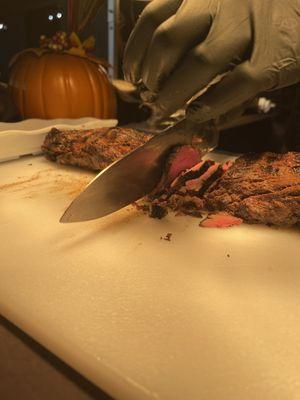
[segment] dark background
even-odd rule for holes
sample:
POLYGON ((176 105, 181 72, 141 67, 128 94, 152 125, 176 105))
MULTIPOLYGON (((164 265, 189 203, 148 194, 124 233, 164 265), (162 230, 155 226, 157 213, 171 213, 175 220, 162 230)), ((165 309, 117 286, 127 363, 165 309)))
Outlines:
MULTIPOLYGON (((0 81, 8 81, 8 68, 9 62, 13 55, 22 50, 29 47, 38 47, 39 43, 39 39, 41 35, 51 36, 58 30, 66 30, 66 0, 54 0, 0 0, 0 23, 4 23, 9 28, 5 31, 0 31, 0 81), (59 11, 63 13, 63 18, 50 21, 47 19, 49 14, 55 14, 59 11)), ((85 38, 91 34, 95 36, 96 40, 96 47, 94 53, 100 58, 107 58, 107 26, 106 7, 104 6, 99 11, 87 29, 83 32, 82 37, 85 38)))

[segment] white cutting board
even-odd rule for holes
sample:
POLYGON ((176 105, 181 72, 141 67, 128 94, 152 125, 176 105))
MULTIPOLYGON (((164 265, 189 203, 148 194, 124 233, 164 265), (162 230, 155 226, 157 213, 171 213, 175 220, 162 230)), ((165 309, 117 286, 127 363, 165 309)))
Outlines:
POLYGON ((58 221, 65 208, 92 175, 75 169, 60 167, 39 156, 0 164, 0 312, 53 352, 117 399, 124 400, 296 400, 300 397, 300 232, 296 230, 273 229, 260 226, 244 226, 220 230, 200 228, 197 220, 189 217, 168 217, 161 221, 150 219, 129 208, 102 219, 84 223, 61 225, 58 221), (160 239, 169 232, 173 234, 170 242, 160 239))

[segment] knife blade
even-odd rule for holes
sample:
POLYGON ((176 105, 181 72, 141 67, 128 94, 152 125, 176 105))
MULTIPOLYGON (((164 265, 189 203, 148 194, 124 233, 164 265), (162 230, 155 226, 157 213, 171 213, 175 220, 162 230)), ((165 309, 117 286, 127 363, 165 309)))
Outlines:
POLYGON ((201 149, 203 154, 213 149, 217 144, 218 139, 215 131, 213 133, 203 130, 203 125, 187 123, 185 118, 163 132, 149 140, 147 143, 134 150, 123 158, 115 162, 102 171, 92 180, 78 197, 76 197, 66 210, 60 220, 60 222, 65 223, 86 221, 106 216, 128 205, 150 193, 158 183, 161 177, 163 170, 164 162, 171 149, 175 146, 196 143, 201 149))

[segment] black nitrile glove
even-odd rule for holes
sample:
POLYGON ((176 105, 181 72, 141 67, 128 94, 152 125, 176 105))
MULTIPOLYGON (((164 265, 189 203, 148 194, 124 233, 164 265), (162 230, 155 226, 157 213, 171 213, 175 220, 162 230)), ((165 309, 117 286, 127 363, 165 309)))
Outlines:
POLYGON ((227 73, 220 82, 211 86, 208 90, 189 105, 187 112, 188 118, 195 121, 204 122, 240 108, 259 93, 291 85, 300 81, 300 0, 154 0, 146 7, 129 39, 125 53, 124 68, 125 78, 134 83, 142 82, 154 95, 152 99, 156 111, 163 117, 168 116, 186 104, 189 100, 221 74, 227 73))

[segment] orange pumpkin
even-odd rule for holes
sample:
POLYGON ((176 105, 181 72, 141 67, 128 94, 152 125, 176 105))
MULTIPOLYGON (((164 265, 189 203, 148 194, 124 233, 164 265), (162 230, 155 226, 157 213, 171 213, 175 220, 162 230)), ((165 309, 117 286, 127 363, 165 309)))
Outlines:
POLYGON ((116 100, 114 90, 107 76, 105 69, 95 59, 63 53, 40 52, 33 49, 19 54, 12 63, 9 84, 14 101, 23 118, 40 118, 44 119, 93 117, 98 118, 114 118, 116 114, 116 100))

